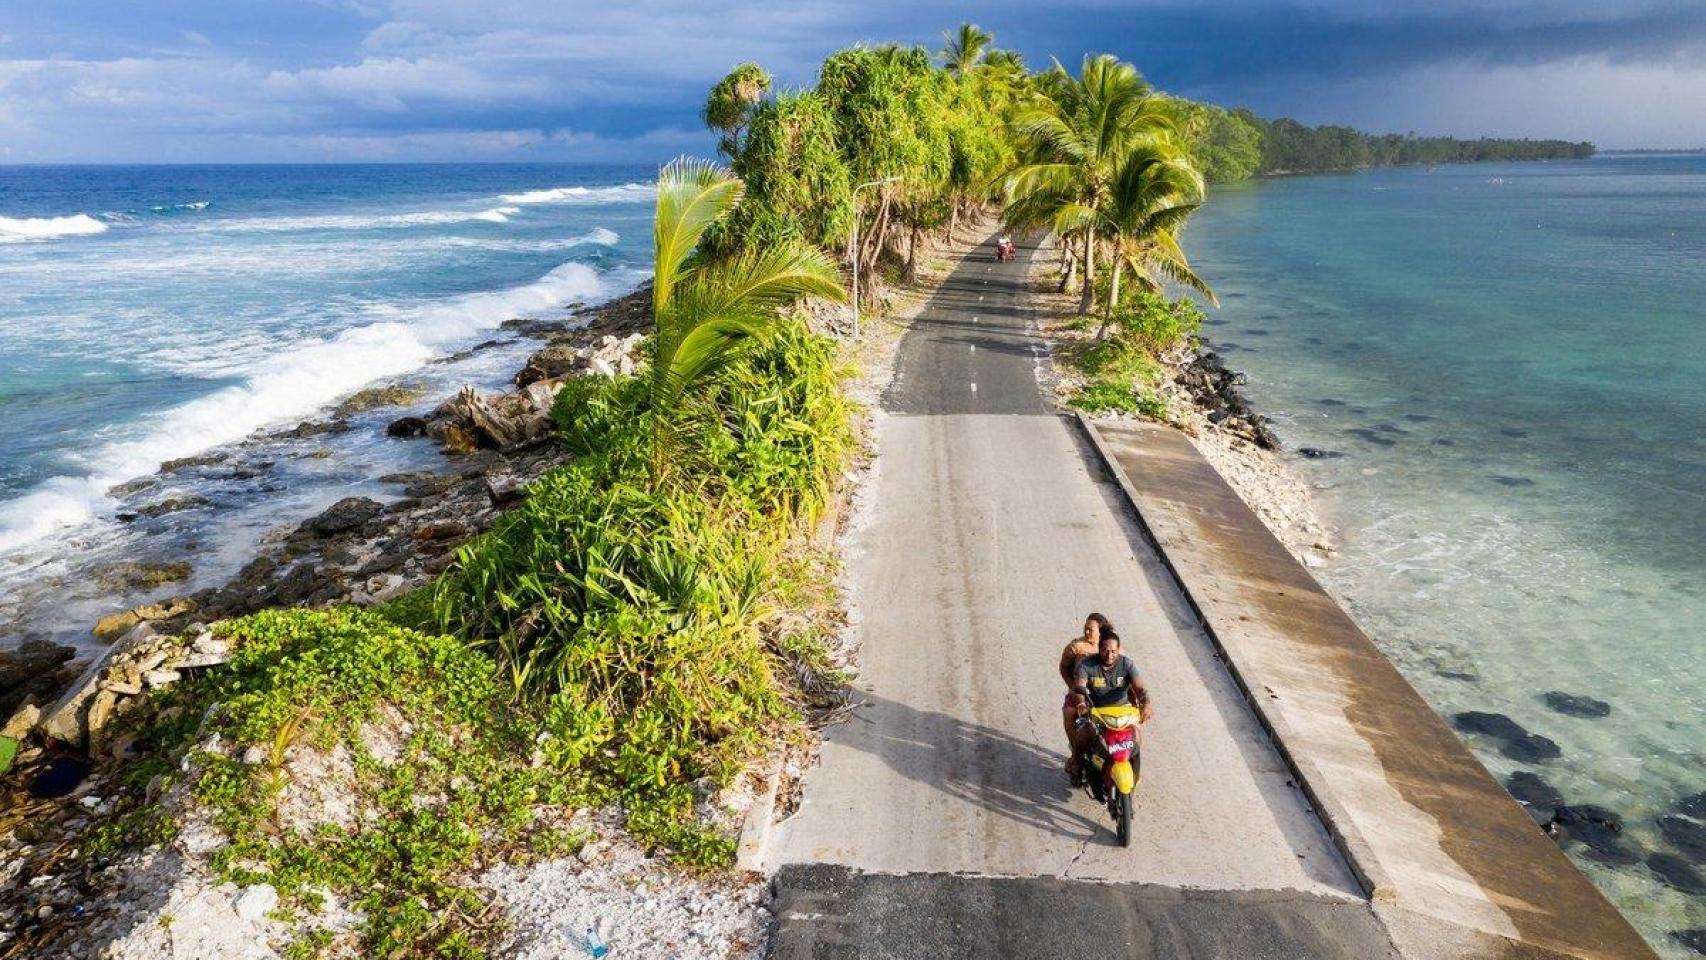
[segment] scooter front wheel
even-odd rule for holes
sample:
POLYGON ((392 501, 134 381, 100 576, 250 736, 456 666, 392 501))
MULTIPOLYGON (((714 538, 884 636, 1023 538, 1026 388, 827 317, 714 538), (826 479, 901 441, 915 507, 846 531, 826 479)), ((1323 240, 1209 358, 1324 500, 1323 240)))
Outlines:
POLYGON ((1128 793, 1120 793, 1117 800, 1117 837, 1122 847, 1129 847, 1132 839, 1132 795, 1128 793))

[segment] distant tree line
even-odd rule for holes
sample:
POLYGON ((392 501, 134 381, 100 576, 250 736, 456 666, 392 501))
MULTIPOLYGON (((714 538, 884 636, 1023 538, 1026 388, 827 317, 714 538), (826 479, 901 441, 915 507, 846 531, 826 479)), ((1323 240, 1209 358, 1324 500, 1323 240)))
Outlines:
POLYGON ((1230 110, 1214 105, 1191 102, 1185 106, 1188 137, 1200 169, 1210 182, 1227 183, 1258 175, 1334 171, 1376 166, 1442 163, 1586 158, 1596 152, 1593 143, 1546 139, 1485 138, 1469 140, 1446 137, 1419 137, 1413 134, 1367 134, 1345 126, 1329 125, 1310 127, 1286 118, 1268 121, 1245 109, 1230 110))

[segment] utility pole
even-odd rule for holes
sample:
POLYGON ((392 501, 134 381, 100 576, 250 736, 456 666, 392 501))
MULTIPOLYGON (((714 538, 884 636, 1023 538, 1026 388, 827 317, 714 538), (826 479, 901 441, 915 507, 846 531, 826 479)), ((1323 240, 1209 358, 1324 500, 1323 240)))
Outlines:
POLYGON ((852 192, 855 208, 855 214, 852 226, 852 266, 853 270, 852 283, 853 339, 858 340, 860 333, 859 296, 859 279, 860 275, 859 256, 859 217, 857 209, 857 198, 860 190, 899 181, 902 177, 892 176, 867 182, 856 186, 852 192))

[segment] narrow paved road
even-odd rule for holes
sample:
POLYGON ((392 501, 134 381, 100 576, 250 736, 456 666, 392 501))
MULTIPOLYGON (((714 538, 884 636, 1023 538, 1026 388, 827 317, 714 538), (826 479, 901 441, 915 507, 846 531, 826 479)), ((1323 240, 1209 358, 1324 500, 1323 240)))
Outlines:
POLYGON ((1067 942, 1116 956, 1381 957, 1388 949, 1351 876, 1167 576, 1071 423, 1053 411, 1038 384, 1043 352, 1028 301, 1028 248, 1017 263, 996 264, 983 246, 961 261, 905 338, 879 420, 873 513, 847 556, 862 645, 861 708, 829 733, 820 766, 807 777, 801 810, 772 837, 766 862, 777 868, 779 926, 771 954, 777 958, 1057 956, 1067 942), (1061 647, 1093 609, 1112 618, 1155 696, 1130 849, 1118 848, 1106 814, 1064 784, 1059 710, 1063 688, 1053 668, 1061 647))

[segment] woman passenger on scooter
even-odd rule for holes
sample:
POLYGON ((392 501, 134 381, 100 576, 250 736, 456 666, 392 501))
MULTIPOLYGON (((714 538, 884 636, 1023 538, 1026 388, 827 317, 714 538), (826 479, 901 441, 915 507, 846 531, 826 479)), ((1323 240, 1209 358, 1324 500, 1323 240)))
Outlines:
POLYGON ((1078 664, 1086 658, 1098 655, 1100 634, 1113 632, 1113 624, 1101 613, 1091 613, 1084 622, 1081 634, 1067 643, 1061 654, 1058 669, 1067 690, 1062 707, 1063 726, 1069 747, 1069 754, 1066 766, 1067 774, 1075 784, 1079 781, 1079 713, 1078 700, 1072 689, 1078 664))

